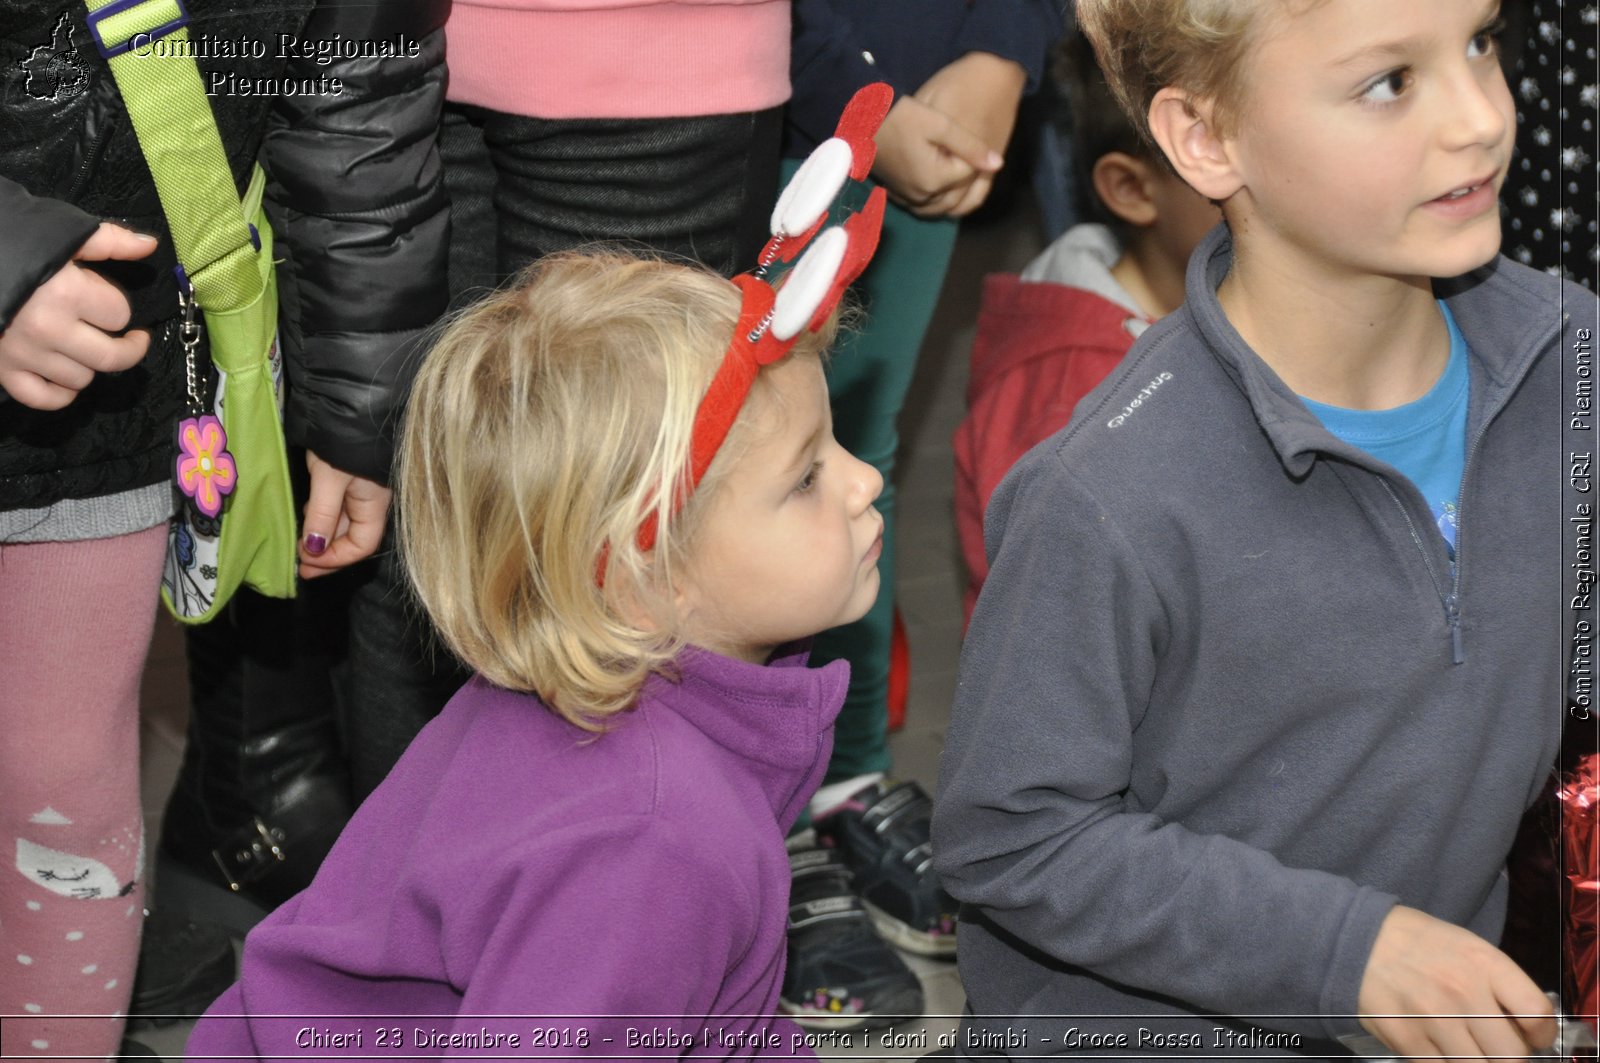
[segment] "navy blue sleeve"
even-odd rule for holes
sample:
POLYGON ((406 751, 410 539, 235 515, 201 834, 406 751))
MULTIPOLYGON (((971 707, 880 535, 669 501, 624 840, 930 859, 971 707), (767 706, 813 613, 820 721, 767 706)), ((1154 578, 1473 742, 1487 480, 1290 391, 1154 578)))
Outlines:
POLYGON ((854 24, 827 0, 794 0, 791 54, 791 78, 793 91, 786 120, 800 135, 802 153, 831 136, 846 104, 857 89, 875 81, 886 81, 894 88, 896 99, 917 89, 916 85, 898 84, 880 67, 865 40, 854 24))
POLYGON ((1026 92, 1033 92, 1042 79, 1048 50, 1063 30, 1062 0, 872 0, 864 3, 851 0, 794 0, 791 75, 793 94, 787 118, 791 134, 788 154, 799 156, 831 135, 846 103, 857 88, 878 80, 892 85, 897 97, 914 92, 936 71, 968 52, 984 51, 1018 63, 1027 73, 1026 92))
POLYGON ((968 13, 957 41, 957 48, 951 59, 973 51, 987 52, 1018 63, 1028 73, 1025 94, 1032 94, 1041 82, 1049 49, 1062 34, 1064 25, 1063 0, 971 0, 968 13))

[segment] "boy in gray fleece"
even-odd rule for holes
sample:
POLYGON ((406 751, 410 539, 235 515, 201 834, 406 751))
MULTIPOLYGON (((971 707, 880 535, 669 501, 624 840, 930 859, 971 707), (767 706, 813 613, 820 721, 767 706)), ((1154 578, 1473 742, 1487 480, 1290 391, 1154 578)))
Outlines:
POLYGON ((1522 1057, 1553 1039, 1551 1008, 1534 983, 1496 948, 1505 906, 1504 861, 1522 812, 1548 779, 1561 728, 1563 645, 1574 621, 1563 585, 1563 351, 1589 352, 1598 314, 1592 294, 1501 258, 1497 193, 1510 163, 1516 119, 1496 57, 1495 0, 1078 0, 1078 13, 1125 108, 1185 181, 1222 206, 1225 221, 1192 256, 1184 306, 1149 329, 1114 373, 1078 406, 1070 426, 1027 454, 992 497, 985 530, 990 572, 968 633, 934 821, 935 865, 964 908, 958 956, 971 1010, 959 1039, 965 1054, 1338 1055, 1364 1035, 1402 1056, 1522 1057))

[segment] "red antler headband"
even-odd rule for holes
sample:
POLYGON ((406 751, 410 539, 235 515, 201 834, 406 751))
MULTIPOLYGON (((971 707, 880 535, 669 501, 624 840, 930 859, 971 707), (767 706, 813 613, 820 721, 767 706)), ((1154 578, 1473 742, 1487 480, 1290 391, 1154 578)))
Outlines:
MULTIPOLYGON (((723 361, 697 409, 693 427, 688 481, 673 504, 680 508, 700 482, 733 425, 761 368, 779 360, 789 352, 803 329, 820 330, 849 285, 860 275, 876 250, 887 195, 881 187, 872 192, 863 208, 841 225, 819 232, 845 179, 865 180, 875 155, 874 136, 893 101, 893 89, 880 82, 860 88, 845 107, 834 136, 816 148, 785 187, 772 214, 771 237, 761 253, 756 270, 732 278, 742 293, 741 312, 723 361), (764 278, 774 261, 789 262, 801 254, 776 291, 764 278)), ((636 540, 641 551, 653 549, 658 531, 655 510, 642 521, 636 540)))

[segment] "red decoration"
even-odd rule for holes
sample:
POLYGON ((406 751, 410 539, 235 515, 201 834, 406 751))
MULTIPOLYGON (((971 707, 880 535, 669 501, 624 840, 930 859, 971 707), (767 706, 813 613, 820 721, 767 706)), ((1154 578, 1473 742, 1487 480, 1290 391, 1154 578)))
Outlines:
MULTIPOLYGON (((732 278, 743 294, 740 316, 720 367, 697 409, 692 435, 689 477, 672 509, 679 508, 700 482, 733 425, 761 367, 775 363, 790 351, 797 337, 778 339, 769 326, 779 293, 759 275, 772 260, 790 261, 811 242, 826 220, 826 212, 799 238, 774 235, 760 255, 761 270, 732 278)), ((887 194, 879 187, 870 194, 865 205, 842 226, 847 239, 843 262, 809 320, 810 331, 819 330, 845 292, 865 268, 877 247, 887 194)), ((893 101, 893 90, 883 83, 864 86, 852 97, 839 122, 835 138, 845 141, 851 148, 850 176, 860 180, 868 175, 875 152, 873 137, 893 101)), ((642 520, 636 541, 641 551, 653 549, 657 534, 656 510, 642 520)), ((601 585, 609 551, 601 552, 600 579, 601 585)))
POLYGON ((1571 991, 1567 994, 1569 1011, 1595 1029, 1600 1015, 1600 754, 1587 754, 1557 794, 1563 811, 1561 831, 1564 854, 1564 872, 1568 883, 1566 942, 1567 964, 1571 991))

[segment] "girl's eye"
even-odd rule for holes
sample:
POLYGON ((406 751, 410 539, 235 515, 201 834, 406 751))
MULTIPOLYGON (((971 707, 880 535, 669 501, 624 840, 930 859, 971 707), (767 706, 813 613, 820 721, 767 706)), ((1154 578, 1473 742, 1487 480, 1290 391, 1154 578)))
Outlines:
POLYGON ((822 466, 822 462, 816 461, 810 465, 800 482, 795 486, 794 493, 803 494, 808 492, 815 486, 818 474, 822 466))
POLYGON ((1402 68, 1390 72, 1382 76, 1365 90, 1361 98, 1367 102, 1380 104, 1394 102, 1407 88, 1409 81, 1409 72, 1402 68))

